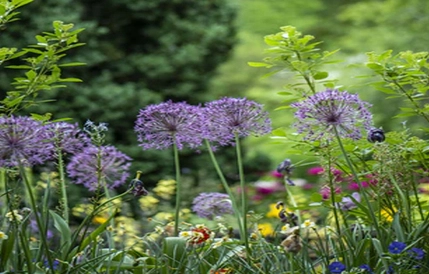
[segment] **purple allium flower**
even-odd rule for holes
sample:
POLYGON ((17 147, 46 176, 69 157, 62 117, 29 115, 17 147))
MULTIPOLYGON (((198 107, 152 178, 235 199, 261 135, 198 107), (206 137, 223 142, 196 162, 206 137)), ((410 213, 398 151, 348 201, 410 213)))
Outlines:
POLYGON ((91 142, 90 138, 79 129, 77 124, 72 124, 64 122, 54 122, 47 125, 48 129, 52 132, 53 136, 52 138, 55 146, 66 153, 75 154, 82 151, 84 147, 89 146, 91 142))
MULTIPOLYGON (((350 210, 357 208, 357 206, 351 197, 343 197, 341 202, 339 203, 338 203, 340 208, 345 211, 350 210)), ((360 195, 358 192, 354 192, 351 196, 358 202, 362 201, 361 200, 360 195)))
POLYGON ((372 123, 372 115, 367 108, 371 105, 359 99, 357 94, 351 94, 347 92, 342 92, 335 90, 327 89, 326 91, 320 92, 315 94, 302 101, 291 104, 292 107, 297 108, 295 116, 298 120, 294 125, 299 133, 306 133, 305 140, 314 141, 324 139, 332 139, 335 135, 335 128, 340 137, 357 140, 361 138, 361 132, 360 128, 363 127, 367 130, 370 130, 372 123))
POLYGON ((175 103, 170 101, 154 105, 150 105, 145 108, 140 110, 135 125, 135 130, 141 147, 145 150, 153 148, 158 149, 164 149, 176 144, 178 149, 182 149, 186 145, 192 148, 196 148, 202 144, 202 136, 201 134, 204 124, 201 108, 196 106, 192 106, 184 102, 175 103))
POLYGON ((231 200, 227 194, 213 192, 211 193, 201 193, 193 200, 193 204, 192 209, 199 217, 206 218, 211 220, 215 217, 220 216, 227 214, 233 214, 233 210, 231 200))
POLYGON ((204 137, 210 141, 218 143, 223 146, 234 144, 235 134, 238 134, 239 137, 245 137, 251 135, 258 136, 268 134, 271 130, 271 121, 268 112, 264 111, 262 105, 245 98, 234 98, 224 97, 224 98, 214 101, 206 103, 204 110, 206 116, 207 130, 204 137))
POLYGON ((41 164, 48 160, 52 159, 53 153, 53 145, 51 141, 49 132, 43 124, 31 118, 21 116, 13 117, 15 116, 8 117, 4 116, 0 118, 0 167, 12 167, 17 166, 20 164, 27 166, 41 164))
POLYGON ((125 183, 129 175, 128 171, 132 163, 128 162, 132 159, 112 146, 103 146, 99 147, 95 146, 86 147, 83 152, 74 155, 67 166, 67 172, 70 178, 77 184, 82 184, 90 190, 95 191, 101 187, 99 180, 100 179, 106 183, 109 188, 114 188, 125 183))
POLYGON ((388 246, 388 251, 392 254, 399 254, 406 248, 406 244, 402 242, 394 241, 388 246))
POLYGON ((340 262, 336 261, 337 262, 331 262, 333 263, 329 264, 328 268, 330 272, 330 273, 335 274, 339 274, 343 272, 346 268, 345 265, 340 262))
POLYGON ((424 258, 425 254, 425 253, 422 249, 414 247, 412 248, 408 251, 408 252, 411 257, 416 260, 422 260, 424 258))
POLYGON ((373 272, 369 265, 365 264, 364 264, 360 266, 359 265, 359 269, 361 269, 365 270, 365 274, 367 272, 371 274, 373 273, 373 272))

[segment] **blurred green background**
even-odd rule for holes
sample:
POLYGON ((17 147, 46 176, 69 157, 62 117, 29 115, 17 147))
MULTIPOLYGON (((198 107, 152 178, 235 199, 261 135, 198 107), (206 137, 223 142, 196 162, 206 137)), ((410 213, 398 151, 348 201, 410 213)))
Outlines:
MULTIPOLYGON (((170 99, 196 104, 216 99, 222 96, 244 96, 262 103, 271 114, 274 129, 281 127, 293 131, 290 127, 293 117, 291 111, 274 109, 284 105, 282 96, 277 94, 292 79, 286 72, 267 78, 261 77, 269 71, 261 68, 251 68, 246 63, 250 61, 261 61, 264 57, 264 36, 278 32, 281 26, 292 25, 305 34, 316 36, 316 41, 323 41, 320 47, 324 50, 342 49, 336 58, 343 61, 327 68, 332 78, 338 79, 338 86, 358 94, 372 103, 376 125, 388 130, 401 128, 403 120, 393 118, 398 112, 399 101, 392 99, 386 108, 385 95, 372 89, 367 79, 356 76, 371 74, 362 65, 366 59, 365 53, 371 51, 381 52, 390 49, 396 53, 407 50, 426 51, 428 43, 427 27, 429 23, 429 3, 425 0, 368 0, 364 1, 316 0, 303 1, 299 0, 164 0, 109 0, 105 1, 79 0, 36 0, 21 11, 21 21, 11 24, 1 35, 2 46, 21 47, 34 42, 34 36, 38 33, 49 30, 53 20, 60 20, 86 29, 80 37, 86 45, 71 52, 68 58, 87 63, 87 66, 65 70, 64 75, 84 79, 83 83, 69 85, 66 89, 47 92, 43 99, 56 99, 56 103, 45 104, 31 108, 28 112, 54 112, 54 118, 70 117, 82 125, 87 119, 97 122, 107 122, 110 127, 109 141, 134 159, 133 170, 143 170, 145 181, 150 185, 165 177, 171 176, 173 168, 170 151, 142 151, 137 145, 133 127, 138 110, 148 105, 170 99)), ((269 136, 246 139, 245 162, 250 181, 274 169, 285 158, 291 158, 297 161, 304 160, 298 155, 287 155, 284 144, 277 144, 269 136)), ((207 156, 183 150, 182 155, 184 170, 195 186, 215 175, 212 168, 207 166, 207 156)), ((223 165, 230 178, 235 179, 235 166, 229 164, 234 154, 233 150, 226 148, 219 152, 222 157, 223 165)), ((8 90, 10 81, 19 71, 3 70, 0 74, 0 90, 8 90)), ((305 169, 298 169, 296 176, 305 175, 305 169)), ((411 125, 420 123, 417 118, 407 122, 411 125)))

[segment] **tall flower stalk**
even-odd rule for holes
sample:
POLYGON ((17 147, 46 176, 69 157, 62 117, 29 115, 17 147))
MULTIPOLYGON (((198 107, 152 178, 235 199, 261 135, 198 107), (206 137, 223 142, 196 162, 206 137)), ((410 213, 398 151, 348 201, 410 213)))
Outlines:
POLYGON ((236 201, 232 200, 234 208, 238 212, 238 223, 242 240, 244 241, 246 252, 250 257, 251 251, 249 244, 247 217, 248 212, 247 199, 247 195, 243 168, 241 146, 240 139, 252 135, 260 136, 271 132, 271 122, 267 112, 263 110, 263 106, 245 98, 233 98, 225 97, 215 101, 209 102, 205 105, 204 111, 206 126, 206 130, 204 134, 209 150, 210 155, 224 187, 233 200, 234 197, 230 190, 214 157, 209 141, 217 145, 225 146, 228 145, 235 145, 236 149, 237 165, 241 192, 240 201, 241 209, 238 209, 236 201))
POLYGON ((184 102, 174 103, 176 102, 169 101, 155 105, 150 105, 145 108, 140 110, 135 125, 135 130, 140 145, 144 150, 151 149, 165 149, 172 146, 175 167, 176 185, 176 198, 175 213, 174 236, 179 234, 180 215, 181 199, 181 192, 179 150, 188 147, 193 149, 202 145, 202 131, 204 127, 201 110, 199 107, 190 105, 184 102))
MULTIPOLYGON (((301 101, 291 104, 292 107, 297 108, 295 115, 297 121, 294 125, 297 129, 299 133, 304 133, 304 140, 315 141, 319 141, 329 143, 334 140, 337 142, 354 179, 359 185, 362 190, 363 198, 369 209, 371 218, 379 235, 378 225, 373 209, 366 192, 361 183, 353 165, 343 146, 342 138, 349 138, 353 140, 358 140, 362 138, 362 128, 370 133, 373 129, 372 122, 372 115, 368 109, 370 104, 360 100, 357 94, 351 94, 345 91, 343 92, 336 90, 328 89, 308 97, 301 101)), ((333 188, 331 185, 331 196, 333 196, 333 188)), ((337 214, 336 209, 334 203, 334 214, 337 214)))

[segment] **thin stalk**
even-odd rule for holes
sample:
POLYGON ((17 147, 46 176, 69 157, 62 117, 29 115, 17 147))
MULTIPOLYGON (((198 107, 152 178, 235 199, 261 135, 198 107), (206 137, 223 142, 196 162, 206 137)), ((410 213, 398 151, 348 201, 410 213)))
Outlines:
POLYGON ((62 214, 64 219, 67 224, 69 223, 69 213, 68 202, 67 191, 65 181, 64 167, 64 163, 61 148, 57 150, 58 169, 60 182, 61 194, 62 206, 63 214, 62 214))
POLYGON ((362 191, 362 195, 369 209, 369 213, 376 230, 377 235, 375 236, 378 237, 381 235, 380 232, 378 222, 374 213, 374 211, 370 202, 367 194, 363 186, 358 177, 354 167, 345 150, 343 144, 339 135, 336 127, 334 127, 335 135, 341 151, 352 173, 354 179, 359 186, 362 191))
POLYGON ((242 225, 244 242, 247 254, 250 256, 251 252, 248 239, 247 222, 247 196, 245 182, 243 167, 242 160, 241 149, 239 136, 236 132, 235 134, 236 150, 237 158, 237 162, 239 174, 240 181, 241 195, 242 217, 242 225))
POLYGON ((217 161, 213 151, 209 142, 206 138, 205 143, 208 149, 209 154, 216 171, 218 175, 225 190, 229 196, 231 200, 232 206, 234 210, 237 214, 234 214, 237 218, 240 234, 243 238, 244 236, 241 213, 238 206, 234 195, 226 180, 220 167, 217 161))
POLYGON ((19 170, 25 184, 30 201, 30 204, 36 220, 37 225, 40 231, 40 235, 42 243, 42 245, 45 249, 46 254, 45 254, 48 262, 50 271, 53 273, 55 273, 53 265, 53 262, 49 248, 46 236, 46 230, 40 217, 37 211, 37 206, 33 191, 32 186, 29 181, 24 168, 20 163, 19 166, 19 170))
POLYGON ((179 219, 180 211, 181 199, 181 195, 180 168, 179 155, 177 146, 175 142, 173 142, 174 163, 175 163, 176 184, 176 198, 175 215, 174 232, 174 236, 178 236, 179 232, 179 219))

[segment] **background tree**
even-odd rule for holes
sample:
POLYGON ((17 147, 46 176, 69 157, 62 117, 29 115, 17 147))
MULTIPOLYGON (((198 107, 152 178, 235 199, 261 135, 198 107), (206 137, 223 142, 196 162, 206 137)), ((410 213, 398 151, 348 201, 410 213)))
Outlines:
MULTIPOLYGON (((34 35, 50 27, 54 20, 74 23, 78 28, 85 28, 79 39, 87 45, 74 52, 86 66, 67 70, 67 73, 83 80, 83 84, 68 85, 66 89, 52 91, 42 99, 55 99, 56 103, 30 108, 30 112, 51 112, 54 119, 70 117, 82 124, 88 119, 97 122, 105 122, 109 124, 109 132, 108 141, 117 146, 134 159, 134 168, 143 171, 143 178, 148 183, 157 181, 167 174, 172 174, 171 151, 143 151, 138 147, 133 129, 135 120, 139 110, 147 105, 167 100, 186 101, 193 105, 217 98, 216 94, 207 92, 209 80, 215 75, 217 67, 227 60, 236 40, 236 28, 235 24, 236 8, 227 0, 196 1, 188 0, 149 0, 143 1, 121 0, 93 1, 89 0, 35 1, 22 11, 20 24, 11 25, 2 35, 2 42, 20 47, 34 41, 34 35)), ((184 168, 194 175, 196 182, 201 174, 199 160, 195 160, 195 153, 183 155, 184 168)), ((9 90, 8 82, 17 73, 12 70, 0 73, 0 90, 9 90)))

